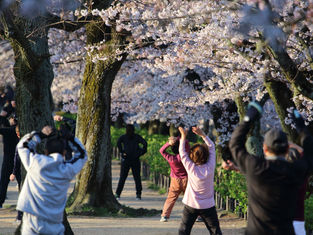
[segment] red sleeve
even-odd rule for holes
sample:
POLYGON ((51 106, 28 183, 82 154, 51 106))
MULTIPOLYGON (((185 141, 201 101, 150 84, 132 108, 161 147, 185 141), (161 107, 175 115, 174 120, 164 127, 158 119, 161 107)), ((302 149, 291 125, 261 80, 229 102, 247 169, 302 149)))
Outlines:
POLYGON ((163 157, 168 161, 173 161, 174 155, 168 153, 167 154, 166 149, 171 146, 169 144, 168 142, 166 143, 161 147, 160 152, 163 157))

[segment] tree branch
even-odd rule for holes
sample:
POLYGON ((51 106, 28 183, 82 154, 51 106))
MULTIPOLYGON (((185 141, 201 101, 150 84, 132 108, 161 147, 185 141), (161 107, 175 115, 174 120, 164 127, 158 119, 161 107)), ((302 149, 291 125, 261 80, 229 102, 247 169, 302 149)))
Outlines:
POLYGON ((47 23, 48 23, 47 27, 50 28, 60 29, 69 32, 73 32, 81 28, 91 20, 91 17, 85 17, 83 21, 77 20, 78 21, 65 20, 58 16, 51 13, 48 13, 48 15, 46 15, 47 19, 47 23))
POLYGON ((28 64, 29 69, 32 70, 37 67, 40 62, 40 61, 39 57, 35 54, 31 47, 31 44, 22 32, 17 26, 14 22, 12 13, 8 8, 4 10, 3 11, 1 17, 4 33, 5 38, 6 38, 12 42, 18 44, 20 52, 24 55, 28 64))

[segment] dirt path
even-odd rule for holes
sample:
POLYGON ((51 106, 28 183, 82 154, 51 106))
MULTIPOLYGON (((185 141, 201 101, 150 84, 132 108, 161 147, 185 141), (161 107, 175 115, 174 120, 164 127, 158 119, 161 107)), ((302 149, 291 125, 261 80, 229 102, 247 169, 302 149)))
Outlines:
MULTIPOLYGON (((80 235, 125 235, 139 235, 143 234, 154 235, 176 235, 179 227, 183 205, 181 196, 175 204, 170 220, 165 223, 159 222, 160 215, 151 217, 133 218, 92 217, 73 216, 69 216, 69 221, 75 234, 80 235)), ((135 208, 145 208, 161 210, 166 197, 166 195, 161 195, 154 191, 147 188, 148 185, 148 181, 143 181, 143 192, 141 201, 135 201, 135 188, 133 179, 130 173, 121 196, 120 203, 135 208)), ((0 235, 9 234, 13 234, 17 225, 15 221, 16 212, 12 209, 8 209, 8 206, 12 205, 16 205, 18 195, 15 181, 9 185, 7 199, 4 205, 4 209, 0 209, 0 235)), ((227 235, 234 234, 234 235, 243 234, 243 229, 247 223, 244 220, 240 219, 233 215, 228 215, 221 218, 220 219, 221 226, 223 233, 227 235)), ((116 188, 119 176, 119 165, 117 161, 113 161, 112 170, 113 191, 116 188)), ((202 223, 196 223, 193 228, 192 233, 197 235, 208 234, 204 224, 202 223)), ((0 162, 2 165, 2 146, 0 146, 0 162)))

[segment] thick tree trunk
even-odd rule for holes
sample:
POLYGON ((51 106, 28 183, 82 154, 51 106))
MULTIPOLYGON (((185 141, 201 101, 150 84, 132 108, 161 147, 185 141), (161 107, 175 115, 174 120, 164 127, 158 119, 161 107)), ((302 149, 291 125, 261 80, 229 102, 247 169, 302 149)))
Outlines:
POLYGON ((93 24, 87 25, 87 44, 99 42, 103 39, 103 32, 101 29, 106 31, 106 35, 110 35, 105 44, 106 49, 105 54, 109 59, 105 61, 100 61, 93 63, 91 57, 87 57, 87 61, 80 95, 76 134, 85 146, 88 153, 88 161, 87 163, 77 178, 74 193, 73 191, 74 200, 70 208, 72 210, 79 210, 83 205, 87 205, 97 207, 105 207, 113 211, 119 209, 120 205, 115 198, 112 191, 111 161, 112 149, 110 137, 110 120, 111 90, 114 79, 126 56, 120 61, 117 60, 115 54, 116 45, 121 45, 122 43, 118 35, 101 25, 93 24))
MULTIPOLYGON (((44 59, 34 68, 28 68, 28 62, 23 54, 23 48, 20 48, 17 44, 13 43, 12 44, 15 54, 15 60, 14 73, 16 80, 16 91, 17 113, 19 121, 20 129, 23 134, 30 132, 33 130, 41 130, 44 125, 54 125, 52 116, 53 104, 50 88, 54 77, 52 66, 48 58, 44 59)), ((34 50, 36 50, 39 56, 43 54, 48 54, 48 45, 47 38, 34 38, 34 50)))

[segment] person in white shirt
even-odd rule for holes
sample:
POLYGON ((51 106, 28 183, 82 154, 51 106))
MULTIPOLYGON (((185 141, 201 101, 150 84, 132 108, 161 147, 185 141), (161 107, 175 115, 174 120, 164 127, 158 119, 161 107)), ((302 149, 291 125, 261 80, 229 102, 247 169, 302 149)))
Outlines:
POLYGON ((67 198, 67 192, 71 181, 77 173, 79 173, 88 158, 84 147, 79 140, 69 133, 63 133, 62 130, 56 132, 51 126, 45 126, 41 132, 33 132, 24 136, 18 144, 17 149, 22 163, 27 173, 24 183, 17 202, 17 209, 24 212, 23 218, 22 231, 22 235, 39 234, 52 234, 59 235, 64 234, 64 227, 62 223, 63 219, 63 214, 67 198), (66 141, 69 144, 73 152, 73 158, 68 161, 64 160, 66 141), (40 154, 36 152, 36 146, 44 138, 46 138, 45 149, 45 154, 40 154))

